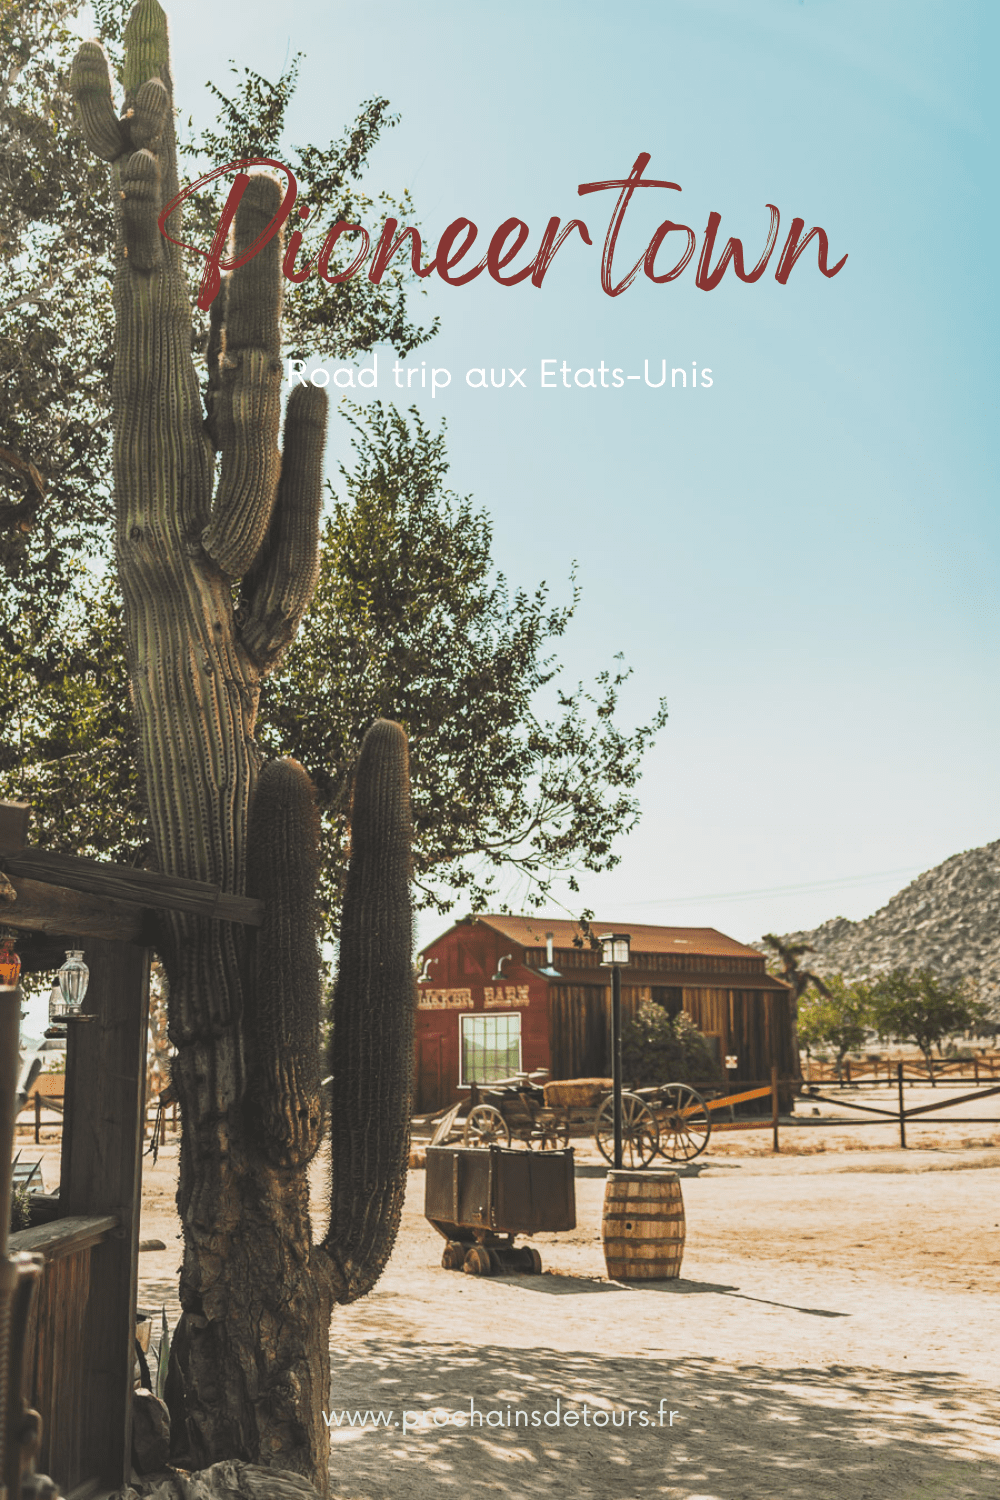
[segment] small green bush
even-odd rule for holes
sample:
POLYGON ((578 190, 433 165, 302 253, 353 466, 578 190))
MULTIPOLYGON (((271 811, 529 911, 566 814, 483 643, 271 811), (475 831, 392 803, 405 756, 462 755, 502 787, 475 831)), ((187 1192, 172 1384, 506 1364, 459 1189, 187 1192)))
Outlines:
POLYGON ((636 1016, 624 1022, 622 1029, 623 1076, 633 1087, 672 1082, 723 1081, 724 1075, 711 1044, 683 1011, 671 1017, 661 1005, 647 1001, 640 1003, 636 1016))
POLYGON ((11 1200, 10 1224, 9 1229, 12 1233, 28 1228, 30 1224, 30 1197, 27 1187, 23 1185, 14 1185, 11 1200))

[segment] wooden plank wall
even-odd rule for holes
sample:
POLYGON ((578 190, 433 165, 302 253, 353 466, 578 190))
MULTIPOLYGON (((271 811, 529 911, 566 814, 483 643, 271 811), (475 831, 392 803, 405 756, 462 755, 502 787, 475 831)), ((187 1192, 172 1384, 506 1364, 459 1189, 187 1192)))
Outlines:
MULTIPOLYGON (((683 1009, 703 1033, 718 1037, 721 1056, 732 1053, 739 1057, 738 1068, 730 1076, 736 1081, 767 1081, 773 1061, 777 1063, 781 1078, 798 1077, 797 1062, 792 1053, 787 994, 777 991, 684 988, 683 1009)), ((550 1071, 553 1079, 610 1075, 610 990, 589 986, 555 985, 550 988, 550 1071)), ((640 1002, 651 997, 648 987, 623 987, 623 1020, 635 1014, 640 1002)))
POLYGON ((83 1466, 81 1450, 86 1422, 87 1382, 80 1378, 86 1356, 86 1324, 91 1258, 94 1247, 89 1247, 47 1263, 28 1323, 26 1348, 29 1352, 26 1371, 26 1387, 32 1405, 41 1413, 43 1422, 41 1447, 37 1465, 41 1473, 57 1474, 64 1493, 91 1476, 83 1466))
POLYGON ((789 1000, 785 991, 684 989, 684 1008, 700 1031, 722 1037, 722 1052, 738 1056, 738 1066, 729 1078, 737 1082, 763 1082, 769 1078, 772 1064, 776 1063, 783 1079, 798 1077, 798 1060, 793 1055, 789 1014, 789 1000))
MULTIPOLYGON (((549 989, 550 1078, 557 1079, 611 1076, 611 987, 554 985, 549 989)), ((624 1021, 634 1016, 642 999, 650 998, 649 988, 622 987, 622 1016, 624 1021)))

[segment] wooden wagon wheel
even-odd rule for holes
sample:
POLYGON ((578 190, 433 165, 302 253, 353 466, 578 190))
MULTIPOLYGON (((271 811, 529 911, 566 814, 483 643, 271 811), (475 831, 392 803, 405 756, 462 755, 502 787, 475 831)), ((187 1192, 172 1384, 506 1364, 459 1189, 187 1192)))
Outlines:
POLYGON ((510 1146, 510 1131, 500 1111, 492 1105, 481 1104, 474 1107, 469 1113, 464 1127, 463 1142, 466 1146, 477 1147, 488 1147, 493 1144, 510 1146))
POLYGON ((662 1089, 657 1099, 660 1136, 659 1150, 666 1159, 672 1161, 685 1161, 693 1159, 706 1149, 711 1132, 711 1116, 702 1097, 688 1084, 670 1084, 662 1089))
MULTIPOLYGON (((623 1166, 631 1171, 646 1166, 654 1157, 658 1148, 659 1138, 656 1116, 644 1100, 632 1093, 622 1092, 622 1142, 623 1166)), ((614 1096, 608 1096, 597 1113, 594 1135, 599 1149, 609 1164, 614 1164, 614 1096)))
POLYGON ((568 1119, 564 1116, 547 1113, 538 1117, 534 1129, 528 1139, 528 1145, 532 1148, 542 1150, 564 1149, 569 1146, 570 1132, 568 1119))

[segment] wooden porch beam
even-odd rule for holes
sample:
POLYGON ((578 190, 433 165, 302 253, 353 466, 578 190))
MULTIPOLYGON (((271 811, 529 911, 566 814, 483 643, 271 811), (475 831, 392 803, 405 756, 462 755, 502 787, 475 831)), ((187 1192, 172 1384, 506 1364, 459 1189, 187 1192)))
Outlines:
POLYGON ((56 937, 73 937, 118 941, 143 947, 156 945, 155 914, 130 903, 91 895, 28 879, 14 878, 5 883, 14 896, 13 902, 0 890, 0 923, 21 930, 40 932, 56 937))
POLYGON ((17 852, 0 855, 0 864, 8 877, 19 877, 139 906, 178 911, 207 918, 258 926, 263 922, 264 907, 261 901, 224 892, 216 885, 172 875, 27 847, 17 852))

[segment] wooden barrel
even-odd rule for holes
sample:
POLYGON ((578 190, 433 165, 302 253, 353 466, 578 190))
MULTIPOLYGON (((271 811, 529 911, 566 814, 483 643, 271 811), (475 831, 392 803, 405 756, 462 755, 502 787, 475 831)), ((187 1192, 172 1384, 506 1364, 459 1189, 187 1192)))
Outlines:
POLYGON ((674 1172, 610 1170, 607 1176, 602 1224, 602 1239, 608 1275, 612 1280, 631 1281, 675 1278, 679 1276, 685 1238, 685 1217, 679 1178, 674 1172))

